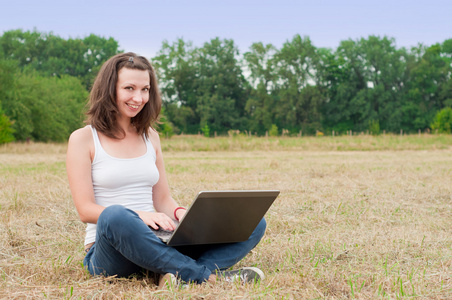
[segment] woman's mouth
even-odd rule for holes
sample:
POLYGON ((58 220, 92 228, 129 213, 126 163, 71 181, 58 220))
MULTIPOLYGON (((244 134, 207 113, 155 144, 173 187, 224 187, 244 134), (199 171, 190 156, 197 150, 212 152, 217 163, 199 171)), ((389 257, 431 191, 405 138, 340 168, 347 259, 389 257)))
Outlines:
POLYGON ((133 109, 138 109, 139 107, 139 105, 135 105, 129 104, 126 103, 126 105, 133 109))

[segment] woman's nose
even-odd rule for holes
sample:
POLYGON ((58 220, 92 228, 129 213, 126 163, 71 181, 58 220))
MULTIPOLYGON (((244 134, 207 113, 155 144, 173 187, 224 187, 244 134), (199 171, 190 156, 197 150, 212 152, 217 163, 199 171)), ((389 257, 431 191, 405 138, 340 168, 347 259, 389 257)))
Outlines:
POLYGON ((133 97, 132 99, 137 102, 141 102, 143 97, 142 96, 141 92, 139 91, 135 91, 134 95, 133 93, 133 97))

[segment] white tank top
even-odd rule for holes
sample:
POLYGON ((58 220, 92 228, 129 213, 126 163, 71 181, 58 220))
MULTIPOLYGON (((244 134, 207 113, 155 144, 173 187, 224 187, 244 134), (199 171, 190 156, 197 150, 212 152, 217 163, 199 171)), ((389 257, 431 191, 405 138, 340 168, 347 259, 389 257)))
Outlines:
MULTIPOLYGON (((119 204, 135 211, 154 211, 152 193, 152 189, 159 179, 159 173, 155 163, 156 159, 156 154, 152 143, 143 136, 147 149, 145 154, 135 158, 126 159, 111 157, 102 147, 96 130, 90 126, 92 131, 95 148, 95 155, 91 166, 92 178, 95 200, 97 204, 107 207, 111 205, 119 204)), ((96 224, 88 223, 86 230, 85 245, 95 241, 96 235, 96 224)))

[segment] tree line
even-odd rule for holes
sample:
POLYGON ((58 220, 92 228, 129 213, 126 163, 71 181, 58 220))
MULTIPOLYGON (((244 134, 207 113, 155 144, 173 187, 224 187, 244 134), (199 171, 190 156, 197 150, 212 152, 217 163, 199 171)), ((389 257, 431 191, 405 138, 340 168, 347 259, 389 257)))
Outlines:
MULTIPOLYGON (((452 39, 433 45, 419 45, 409 49, 396 47, 396 42, 393 38, 374 36, 359 39, 341 41, 336 49, 316 48, 309 38, 296 35, 278 48, 271 44, 253 43, 246 53, 241 53, 233 40, 214 38, 198 47, 182 39, 170 42, 165 41, 156 56, 150 59, 158 72, 163 101, 164 122, 159 128, 167 134, 178 133, 195 134, 202 131, 205 135, 225 134, 230 130, 246 131, 258 135, 288 133, 309 135, 318 132, 341 134, 350 131, 367 131, 374 134, 382 132, 413 132, 431 130, 450 132, 452 120, 452 39)), ((0 39, 0 140, 65 141, 71 132, 82 125, 83 114, 90 87, 99 68, 105 60, 121 51, 117 40, 92 35, 84 38, 64 39, 51 33, 32 31, 13 30, 4 32, 0 39)))

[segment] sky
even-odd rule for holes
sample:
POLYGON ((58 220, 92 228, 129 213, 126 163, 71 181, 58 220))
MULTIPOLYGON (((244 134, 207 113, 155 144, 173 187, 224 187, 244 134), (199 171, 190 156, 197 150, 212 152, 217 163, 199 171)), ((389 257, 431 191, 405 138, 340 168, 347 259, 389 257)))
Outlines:
POLYGON ((150 58, 156 55, 165 40, 171 43, 180 38, 192 42, 194 46, 199 47, 214 38, 233 39, 242 54, 255 42, 271 43, 279 48, 295 35, 308 36, 315 47, 337 48, 342 40, 366 38, 370 35, 385 36, 395 39, 396 48, 416 46, 420 43, 430 45, 452 38, 452 0, 380 0, 376 1, 360 0, 298 0, 217 0, 137 0, 133 1, 105 0, 51 0, 0 0, 0 34, 6 31, 18 29, 52 33, 63 38, 84 38, 92 33, 107 38, 111 37, 118 41, 121 50, 132 51, 150 58))

